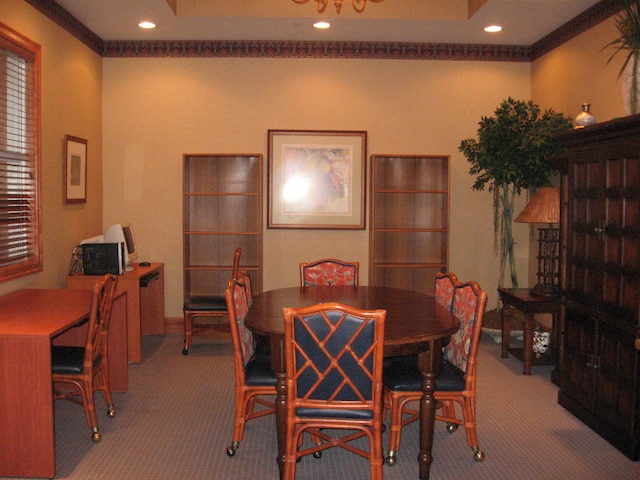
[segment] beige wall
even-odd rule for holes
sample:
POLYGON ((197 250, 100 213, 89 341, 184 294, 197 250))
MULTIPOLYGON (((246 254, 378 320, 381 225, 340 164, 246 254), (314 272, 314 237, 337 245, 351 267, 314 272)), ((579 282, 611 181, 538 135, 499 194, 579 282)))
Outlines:
POLYGON ((40 44, 42 49, 42 170, 43 186, 42 193, 44 268, 43 272, 13 281, 0 283, 0 294, 24 287, 64 287, 73 247, 79 240, 102 228, 102 125, 101 121, 102 87, 102 61, 101 57, 32 8, 23 0, 1 0, 0 5, 0 21, 40 44), (65 205, 63 200, 64 140, 66 134, 88 139, 88 159, 87 204, 65 205))
MULTIPOLYGON (((619 59, 605 66, 609 53, 600 50, 615 34, 612 20, 603 23, 531 64, 476 62, 310 59, 102 59, 21 0, 4 0, 0 5, 1 20, 43 46, 43 199, 45 272, 0 285, 0 294, 24 286, 63 287, 72 247, 80 239, 100 233, 111 223, 127 221, 134 223, 142 259, 166 262, 166 316, 181 317, 182 279, 181 201, 182 157, 183 153, 264 153, 266 159, 268 129, 349 129, 369 131, 368 154, 445 154, 451 156, 451 217, 450 266, 461 278, 476 278, 490 294, 489 306, 494 307, 498 260, 493 254, 491 199, 488 192, 472 192, 467 160, 457 151, 460 140, 474 135, 481 115, 490 115, 506 96, 532 100, 568 115, 576 115, 582 102, 590 102, 599 121, 623 115, 618 76, 619 59), (65 206, 62 199, 63 143, 65 133, 89 139, 88 204, 65 206)), ((298 283, 297 262, 326 255, 361 261, 365 282, 368 274, 368 231, 309 231, 265 230, 265 289, 298 283)), ((528 284, 528 227, 520 224, 516 228, 518 267, 521 286, 528 284)))
POLYGON ((602 49, 617 36, 614 21, 611 19, 601 23, 583 34, 566 43, 532 63, 532 99, 545 108, 551 107, 564 113, 574 116, 580 112, 582 103, 591 103, 591 111, 599 122, 626 115, 622 102, 621 82, 617 78, 620 68, 623 63, 624 55, 619 55, 607 65, 613 49, 602 49))
MULTIPOLYGON (((327 129, 368 131, 368 153, 395 154, 442 154, 451 155, 451 216, 450 267, 463 279, 475 278, 493 297, 497 283, 497 260, 493 255, 493 231, 490 193, 471 191, 467 160, 457 151, 460 141, 475 134, 480 116, 490 114, 506 96, 530 99, 530 65, 522 63, 313 59, 130 59, 108 58, 104 60, 104 224, 125 221, 133 222, 142 259, 166 262, 166 314, 170 317, 181 316, 182 291, 181 188, 183 153, 264 153, 266 165, 267 129, 327 129)), ((315 231, 265 230, 264 259, 266 289, 299 284, 297 262, 327 256, 361 261, 364 284, 368 273, 368 231, 315 231)), ((526 227, 518 226, 521 275, 526 279, 526 227)))

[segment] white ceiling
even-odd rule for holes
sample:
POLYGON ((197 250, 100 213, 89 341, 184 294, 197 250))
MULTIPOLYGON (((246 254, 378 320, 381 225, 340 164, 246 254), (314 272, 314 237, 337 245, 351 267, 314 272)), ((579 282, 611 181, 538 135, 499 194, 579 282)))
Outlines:
MULTIPOLYGON (((530 45, 594 5, 599 0, 487 0, 471 18, 467 19, 467 0, 385 0, 381 3, 368 3, 363 14, 354 13, 349 0, 344 0, 341 16, 336 16, 332 0, 323 15, 316 13, 313 0, 303 5, 295 5, 292 0, 56 0, 68 11, 103 40, 286 40, 309 41, 358 41, 530 45), (329 19, 332 23, 332 29, 320 31, 310 25, 319 18, 329 19), (482 28, 489 23, 500 23, 504 30, 498 34, 486 34, 482 28), (141 20, 153 20, 158 28, 148 31, 136 27, 141 20), (459 17, 446 19, 428 19, 431 10, 441 17, 459 17), (185 14, 176 16, 170 4, 177 5, 177 11, 185 14), (373 18, 381 16, 409 18, 373 18)), ((482 0, 470 0, 470 3, 482 4, 482 0)))

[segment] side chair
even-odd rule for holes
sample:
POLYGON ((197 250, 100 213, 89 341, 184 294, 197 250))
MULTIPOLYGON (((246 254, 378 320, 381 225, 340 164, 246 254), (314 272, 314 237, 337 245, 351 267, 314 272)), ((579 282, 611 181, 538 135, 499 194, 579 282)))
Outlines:
POLYGON ((359 262, 348 262, 331 258, 327 258, 311 262, 299 264, 301 286, 357 286, 359 283, 359 262))
POLYGON ((234 353, 235 391, 235 417, 232 444, 225 450, 228 456, 233 457, 243 439, 246 423, 252 419, 275 413, 274 403, 264 398, 266 396, 276 396, 276 377, 272 370, 269 355, 256 355, 256 343, 252 333, 245 325, 246 316, 249 310, 247 291, 244 284, 233 278, 229 283, 225 293, 229 324, 234 353), (255 410, 256 405, 260 405, 265 408, 255 410))
POLYGON ((67 399, 83 406, 87 423, 92 432, 92 440, 97 443, 101 440, 95 408, 94 392, 101 391, 105 402, 108 406, 107 415, 112 419, 116 413, 111 391, 109 371, 108 336, 110 320, 117 280, 115 275, 108 274, 95 284, 92 289, 90 312, 88 321, 86 338, 84 346, 52 346, 52 364, 53 400, 67 399), (63 388, 63 385, 73 385, 69 388, 63 388))
POLYGON ((319 459, 323 450, 337 446, 368 459, 370 463, 370 479, 377 480, 383 479, 382 422, 383 408, 382 381, 385 310, 367 311, 336 303, 325 303, 297 309, 284 308, 285 345, 290 346, 285 353, 287 396, 286 431, 286 443, 283 480, 294 480, 298 459, 310 454, 319 459), (349 442, 365 436, 369 439, 369 452, 349 442), (314 443, 305 448, 302 437, 305 432, 309 433, 314 443))
MULTIPOLYGON (((439 277, 446 291, 450 291, 448 285, 454 284, 451 311, 461 320, 461 327, 443 350, 443 359, 436 381, 434 396, 440 411, 436 415, 436 420, 446 422, 448 431, 453 434, 460 424, 464 426, 468 445, 474 451, 474 460, 481 461, 485 459, 485 453, 479 449, 476 426, 476 378, 477 356, 483 319, 487 298, 486 294, 475 281, 459 283, 453 274, 439 277), (456 412, 456 404, 461 408, 461 419, 456 412)), ((410 361, 408 356, 404 361, 386 363, 384 375, 385 397, 385 408, 390 410, 390 427, 389 450, 385 461, 390 465, 395 465, 397 452, 400 446, 401 428, 419 418, 419 409, 408 406, 410 402, 420 401, 422 394, 421 385, 422 377, 416 361, 410 361)))
MULTIPOLYGON (((187 356, 192 343, 193 335, 213 330, 228 332, 228 323, 196 323, 193 319, 203 317, 225 319, 227 318, 227 308, 224 295, 195 295, 185 297, 183 308, 184 326, 184 344, 182 353, 187 356)), ((231 276, 232 280, 238 276, 241 253, 241 248, 237 248, 234 253, 231 276)))

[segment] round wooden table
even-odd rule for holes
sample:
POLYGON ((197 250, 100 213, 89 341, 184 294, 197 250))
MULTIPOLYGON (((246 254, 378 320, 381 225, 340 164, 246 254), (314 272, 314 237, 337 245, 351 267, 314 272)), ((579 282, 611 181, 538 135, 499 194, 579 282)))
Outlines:
POLYGON ((272 367, 277 378, 276 419, 278 447, 277 461, 282 479, 286 436, 286 400, 284 326, 282 308, 287 307, 302 307, 325 302, 337 302, 368 310, 386 309, 384 355, 389 356, 418 354, 419 367, 423 375, 423 397, 421 401, 419 475, 420 480, 428 479, 432 459, 431 455, 435 417, 435 380, 441 361, 441 349, 444 341, 459 329, 460 323, 448 310, 435 302, 434 298, 417 292, 385 287, 354 286, 344 287, 293 287, 268 291, 256 296, 247 316, 246 324, 253 332, 270 338, 272 367))

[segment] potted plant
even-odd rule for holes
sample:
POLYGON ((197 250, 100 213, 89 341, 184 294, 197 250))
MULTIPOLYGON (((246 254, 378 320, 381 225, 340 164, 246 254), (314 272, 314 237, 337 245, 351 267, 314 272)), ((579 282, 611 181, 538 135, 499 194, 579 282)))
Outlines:
POLYGON ((625 108, 628 114, 640 113, 638 93, 638 72, 640 52, 640 0, 622 0, 622 8, 616 18, 616 26, 619 36, 603 48, 613 47, 614 51, 608 60, 607 65, 618 53, 625 52, 626 57, 617 77, 623 76, 623 93, 625 108))
POLYGON ((510 97, 499 105, 493 117, 481 117, 477 133, 478 139, 470 138, 462 141, 459 148, 471 165, 469 173, 477 177, 471 189, 482 191, 486 188, 493 194, 494 230, 494 243, 495 253, 500 256, 499 286, 503 286, 503 280, 508 259, 512 288, 519 288, 513 247, 514 243, 512 230, 514 202, 524 189, 531 190, 550 185, 550 178, 557 172, 546 158, 562 153, 563 147, 552 137, 553 133, 572 128, 571 118, 549 109, 542 112, 538 106, 531 101, 516 100, 510 97))

